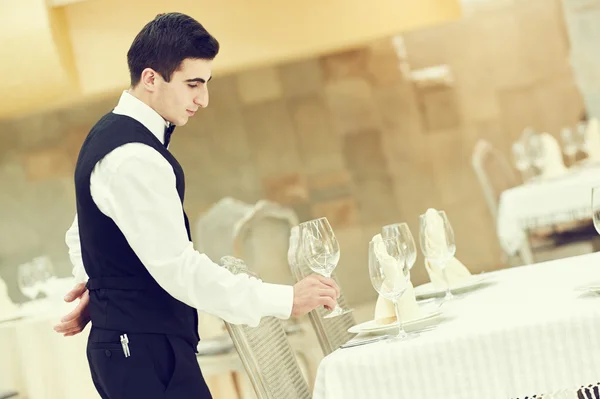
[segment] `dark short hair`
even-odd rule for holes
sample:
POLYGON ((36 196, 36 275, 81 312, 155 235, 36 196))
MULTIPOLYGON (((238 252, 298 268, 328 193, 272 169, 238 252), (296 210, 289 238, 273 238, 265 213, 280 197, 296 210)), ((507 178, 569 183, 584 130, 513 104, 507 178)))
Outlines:
POLYGON ((127 54, 128 63, 131 81, 131 86, 136 86, 140 81, 142 72, 146 68, 152 68, 162 76, 164 80, 170 81, 172 75, 180 66, 184 60, 190 58, 211 60, 215 58, 219 50, 219 43, 214 37, 210 35, 200 23, 191 17, 180 13, 167 13, 158 15, 143 28, 135 38, 127 54))

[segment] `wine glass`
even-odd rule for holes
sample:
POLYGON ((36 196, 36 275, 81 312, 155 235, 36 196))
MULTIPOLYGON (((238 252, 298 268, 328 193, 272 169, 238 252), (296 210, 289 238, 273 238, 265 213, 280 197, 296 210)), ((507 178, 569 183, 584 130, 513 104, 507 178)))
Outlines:
POLYGON ((593 224, 597 232, 600 234, 600 186, 592 188, 592 202, 591 204, 593 224))
MULTIPOLYGON (((312 271, 325 277, 330 278, 340 259, 340 250, 338 242, 330 225, 326 217, 321 218, 304 222, 299 225, 299 238, 298 249, 301 259, 305 259, 312 271)), ((328 314, 323 318, 329 318, 336 317, 350 312, 353 310, 343 309, 336 304, 336 307, 328 314)))
POLYGON ((18 266, 18 273, 17 278, 18 286, 21 292, 27 297, 31 300, 35 299, 39 293, 39 286, 33 266, 31 263, 25 263, 18 266))
POLYGON ((397 223, 393 224, 387 225, 382 228, 382 236, 384 239, 391 238, 396 236, 399 237, 399 241, 406 258, 409 269, 412 269, 416 261, 417 254, 415 241, 407 223, 397 223))
POLYGON ((575 138, 571 129, 566 127, 562 129, 560 134, 563 145, 563 151, 567 158, 570 165, 574 164, 576 154, 578 150, 578 144, 575 138))
POLYGON ((537 134, 530 136, 528 147, 528 152, 530 159, 531 163, 541 172, 542 172, 545 165, 545 158, 544 160, 545 150, 542 141, 541 136, 537 134))
POLYGON ((56 279, 51 259, 47 256, 40 256, 33 259, 31 263, 32 267, 38 286, 38 290, 42 292, 47 296, 51 296, 53 289, 53 284, 55 283, 56 279))
POLYGON ((420 244, 422 252, 428 262, 433 265, 441 269, 446 283, 446 292, 444 300, 447 301, 454 299, 454 295, 451 293, 449 280, 446 267, 448 262, 454 255, 456 251, 456 246, 454 238, 454 233, 446 214, 444 211, 429 210, 424 214, 420 215, 420 244))
POLYGON ((399 236, 393 236, 389 238, 376 239, 377 237, 369 243, 369 271, 371 282, 376 291, 383 297, 393 302, 398 326, 398 334, 392 340, 404 340, 417 336, 417 334, 407 334, 404 330, 400 317, 399 300, 409 286, 410 278, 410 269, 406 261, 406 257, 403 251, 399 236))

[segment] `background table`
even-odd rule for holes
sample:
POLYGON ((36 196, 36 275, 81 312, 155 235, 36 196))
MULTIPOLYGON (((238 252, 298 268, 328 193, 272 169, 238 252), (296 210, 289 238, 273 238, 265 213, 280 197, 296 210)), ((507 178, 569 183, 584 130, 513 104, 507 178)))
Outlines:
POLYGON ((86 345, 89 327, 82 333, 76 336, 66 338, 54 331, 53 327, 63 315, 72 309, 76 305, 40 300, 26 304, 25 309, 28 316, 23 319, 0 324, 0 388, 16 390, 30 399, 51 399, 100 398, 93 386, 86 357, 86 345))
POLYGON ((588 166, 570 169, 567 174, 559 177, 518 186, 505 191, 501 194, 499 202, 497 226, 497 233, 503 248, 508 254, 514 254, 518 250, 526 236, 525 229, 529 226, 541 227, 547 225, 566 223, 578 220, 591 218, 591 198, 592 188, 600 185, 600 165, 586 165, 588 166))

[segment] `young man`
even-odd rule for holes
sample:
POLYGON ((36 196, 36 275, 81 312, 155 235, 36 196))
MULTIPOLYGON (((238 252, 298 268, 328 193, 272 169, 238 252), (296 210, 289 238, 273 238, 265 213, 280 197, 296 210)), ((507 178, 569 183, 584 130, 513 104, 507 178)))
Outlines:
POLYGON ((75 274, 85 282, 66 295, 67 302, 81 297, 80 305, 54 329, 65 335, 78 334, 91 319, 92 325, 88 341, 87 354, 93 381, 103 399, 155 398, 211 398, 194 356, 197 344, 197 309, 214 314, 229 322, 256 326, 264 315, 285 319, 292 315, 303 315, 319 306, 334 307, 340 290, 332 280, 312 275, 293 286, 274 285, 243 275, 234 275, 193 249, 188 219, 183 209, 185 186, 183 170, 168 148, 173 128, 184 125, 199 109, 208 106, 208 83, 211 78, 211 66, 220 45, 197 21, 181 13, 160 14, 145 26, 135 39, 127 55, 132 87, 123 93, 117 106, 94 126, 82 146, 75 171, 77 215, 66 237, 75 274))

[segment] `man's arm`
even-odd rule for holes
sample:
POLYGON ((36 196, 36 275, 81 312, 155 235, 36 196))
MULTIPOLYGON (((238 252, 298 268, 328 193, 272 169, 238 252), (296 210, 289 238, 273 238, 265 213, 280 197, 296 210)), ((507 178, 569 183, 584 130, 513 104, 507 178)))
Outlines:
POLYGON ((135 142, 118 148, 105 157, 95 168, 91 181, 91 188, 93 199, 101 211, 115 222, 136 254, 156 281, 175 298, 195 308, 215 315, 229 322, 238 324, 257 325, 262 317, 273 316, 284 319, 293 314, 303 314, 319 305, 335 306, 338 290, 331 280, 312 277, 308 281, 295 287, 265 283, 245 275, 235 275, 211 261, 207 256, 196 251, 188 238, 183 218, 183 211, 176 187, 176 179, 171 166, 160 154, 150 147, 135 142))
POLYGON ((77 283, 87 282, 88 278, 83 264, 80 241, 78 221, 77 213, 71 226, 68 230, 65 236, 65 241, 69 250, 69 257, 73 266, 72 273, 77 283))
POLYGON ((90 320, 88 308, 89 298, 89 294, 85 286, 88 278, 84 268, 82 258, 77 215, 75 215, 74 221, 65 236, 65 241, 69 249, 69 256, 73 266, 72 273, 77 283, 73 289, 65 295, 65 302, 72 302, 79 298, 80 300, 76 308, 71 312, 63 317, 58 325, 54 326, 54 330, 66 336, 71 336, 82 332, 90 320))

